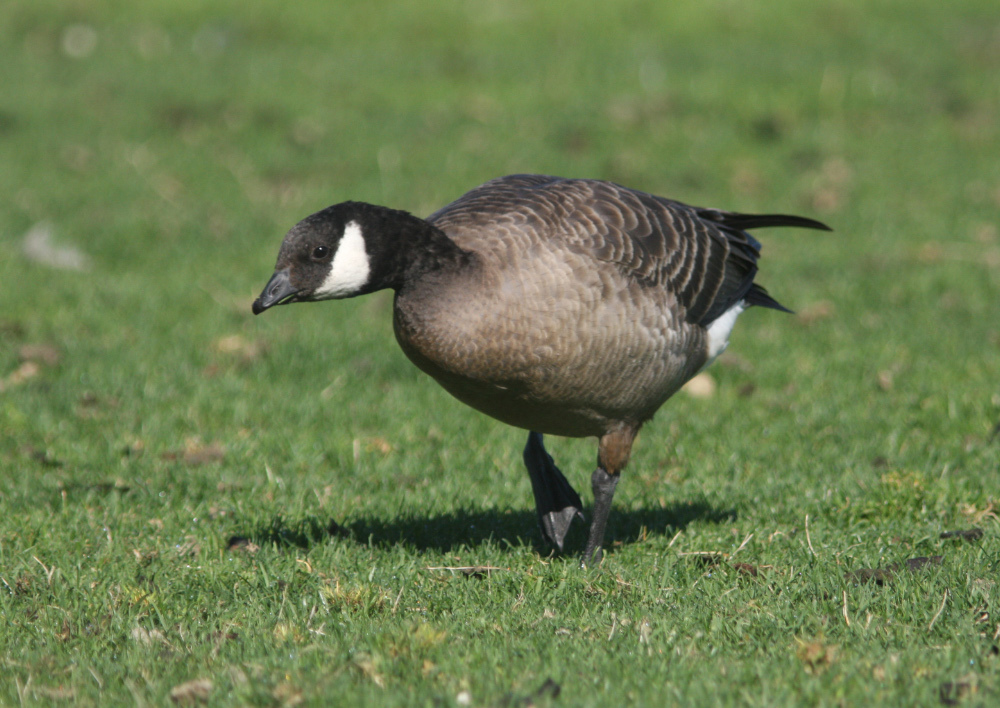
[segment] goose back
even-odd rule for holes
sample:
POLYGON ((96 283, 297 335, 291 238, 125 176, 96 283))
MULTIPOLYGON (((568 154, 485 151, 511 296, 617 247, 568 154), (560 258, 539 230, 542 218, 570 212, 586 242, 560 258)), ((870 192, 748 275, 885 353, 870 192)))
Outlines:
POLYGON ((507 423, 532 430, 572 436, 599 435, 620 424, 639 425, 708 361, 705 325, 747 297, 752 288, 759 245, 742 230, 725 225, 725 212, 703 211, 715 218, 704 217, 693 207, 598 180, 573 180, 534 175, 516 175, 487 182, 426 219, 475 257, 472 266, 459 270, 439 270, 397 291, 394 322, 399 343, 410 358, 460 400, 507 423))

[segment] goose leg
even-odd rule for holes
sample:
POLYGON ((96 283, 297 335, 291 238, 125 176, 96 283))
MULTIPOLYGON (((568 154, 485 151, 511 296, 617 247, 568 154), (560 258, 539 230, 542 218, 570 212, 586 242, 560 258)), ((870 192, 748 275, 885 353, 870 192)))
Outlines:
POLYGON ((542 434, 530 431, 524 451, 523 459, 531 480, 540 529, 545 540, 553 545, 561 551, 570 526, 574 518, 583 519, 581 499, 554 463, 553 459, 544 448, 542 434))
POLYGON ((592 488, 594 496, 594 506, 593 517, 586 546, 581 561, 583 567, 600 565, 602 557, 602 548, 606 526, 614 494, 620 477, 620 473, 627 463, 637 429, 625 428, 603 435, 599 441, 598 466, 592 476, 592 488))

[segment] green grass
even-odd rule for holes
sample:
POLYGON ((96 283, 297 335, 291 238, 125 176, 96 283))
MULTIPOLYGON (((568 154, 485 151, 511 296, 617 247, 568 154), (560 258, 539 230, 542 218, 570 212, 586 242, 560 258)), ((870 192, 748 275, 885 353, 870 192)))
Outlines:
MULTIPOLYGON (((1000 421, 1000 18, 993 0, 887 2, 635 2, 345 3, 8 1, 0 5, 0 500, 0 705, 165 705, 178 685, 207 678, 210 705, 479 705, 747 705, 991 705, 999 694, 1000 421), (267 280, 282 234, 297 219, 338 200, 361 199, 426 214, 488 178, 517 171, 605 178, 700 205, 814 215, 837 233, 759 232, 766 249, 760 280, 799 316, 756 310, 741 317, 727 358, 709 370, 719 387, 709 400, 680 394, 644 429, 616 498, 604 565, 583 573, 575 565, 584 530, 572 531, 573 553, 557 558, 540 546, 520 452, 525 435, 460 406, 407 362, 392 339, 389 294, 250 316, 249 303, 267 280), (23 235, 41 223, 89 257, 89 271, 59 270, 24 257, 23 235), (886 585, 859 582, 851 573, 938 554, 943 562, 896 573, 886 585), (977 526, 986 532, 979 541, 942 540, 940 532, 977 526), (562 686, 559 698, 534 695, 548 677, 562 686), (485 576, 440 568, 494 566, 485 576)), ((594 441, 549 440, 555 459, 588 500, 594 441)))

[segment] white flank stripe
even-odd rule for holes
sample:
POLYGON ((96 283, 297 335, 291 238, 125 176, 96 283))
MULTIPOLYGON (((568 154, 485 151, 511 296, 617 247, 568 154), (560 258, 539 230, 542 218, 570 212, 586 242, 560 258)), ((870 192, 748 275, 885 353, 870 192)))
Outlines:
POLYGON ((707 328, 708 344, 708 359, 705 366, 711 364, 718 356, 724 352, 728 344, 729 337, 735 324, 737 318, 746 308, 746 302, 741 300, 710 323, 707 328))
POLYGON ((357 222, 353 221, 347 224, 326 278, 313 295, 314 299, 332 299, 349 297, 357 293, 368 283, 370 272, 370 264, 361 227, 357 222))

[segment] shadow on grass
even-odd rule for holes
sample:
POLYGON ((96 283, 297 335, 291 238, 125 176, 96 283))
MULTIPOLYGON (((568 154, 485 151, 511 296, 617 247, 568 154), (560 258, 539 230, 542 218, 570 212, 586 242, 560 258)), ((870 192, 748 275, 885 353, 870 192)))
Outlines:
MULTIPOLYGON (((486 510, 482 511, 458 510, 431 516, 404 516, 392 518, 363 516, 344 525, 314 517, 293 521, 278 516, 267 526, 251 532, 250 537, 260 545, 292 546, 305 549, 328 541, 331 536, 349 539, 359 544, 383 548, 401 545, 420 551, 434 551, 445 552, 460 548, 472 548, 486 544, 515 545, 531 544, 540 554, 548 554, 551 549, 541 541, 534 512, 486 510)), ((651 535, 672 535, 694 522, 727 523, 737 519, 736 510, 716 508, 704 502, 686 502, 663 507, 613 511, 609 524, 606 545, 633 543, 651 535)), ((582 551, 589 523, 576 522, 567 539, 567 554, 582 551)))

